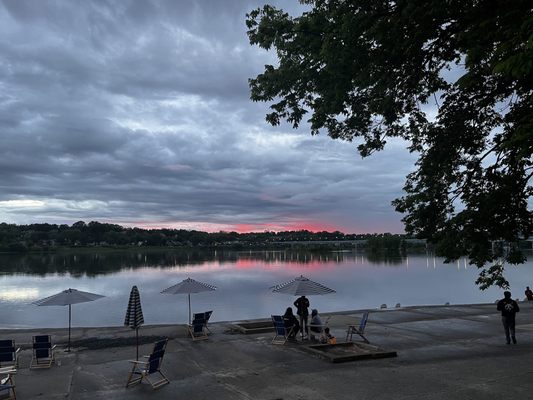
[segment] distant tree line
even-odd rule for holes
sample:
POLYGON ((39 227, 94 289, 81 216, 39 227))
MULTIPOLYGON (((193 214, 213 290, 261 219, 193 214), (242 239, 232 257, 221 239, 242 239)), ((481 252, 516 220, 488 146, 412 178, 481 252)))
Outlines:
POLYGON ((275 232, 271 231, 247 233, 229 232, 222 231, 213 233, 194 230, 174 229, 147 229, 123 227, 115 224, 102 223, 95 221, 87 223, 80 221, 69 226, 65 224, 59 225, 46 223, 23 225, 0 223, 0 252, 23 252, 28 251, 51 250, 64 247, 215 247, 219 246, 238 247, 271 247, 296 244, 306 242, 336 242, 360 240, 365 241, 373 248, 392 248, 399 249, 404 243, 405 235, 385 234, 346 234, 338 231, 330 232, 311 232, 306 230, 275 232))

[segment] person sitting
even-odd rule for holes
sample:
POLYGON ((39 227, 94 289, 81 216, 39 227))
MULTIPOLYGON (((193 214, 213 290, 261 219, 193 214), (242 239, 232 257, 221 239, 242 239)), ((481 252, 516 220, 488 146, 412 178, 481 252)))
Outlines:
POLYGON ((311 340, 317 340, 316 336, 321 336, 323 332, 323 324, 321 318, 319 317, 317 309, 313 309, 311 315, 310 329, 311 335, 310 333, 311 340))
POLYGON ((528 301, 532 301, 533 299, 533 291, 528 287, 530 286, 527 286, 525 292, 526 297, 528 301))
POLYGON ((300 329, 300 326, 298 320, 293 313, 292 307, 288 307, 286 310, 285 315, 284 313, 283 318, 285 325, 285 327, 289 332, 292 327, 292 330, 289 336, 289 339, 296 340, 296 336, 300 329))
POLYGON ((324 332, 323 343, 331 344, 335 344, 337 343, 336 339, 330 332, 329 326, 324 329, 324 332))

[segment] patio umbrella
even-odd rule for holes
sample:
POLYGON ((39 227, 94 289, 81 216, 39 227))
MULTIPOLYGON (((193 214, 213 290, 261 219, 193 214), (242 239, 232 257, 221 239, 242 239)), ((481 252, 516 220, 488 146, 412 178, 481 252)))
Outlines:
MULTIPOLYGON (((335 293, 335 290, 329 288, 319 283, 310 280, 302 275, 301 276, 287 282, 282 283, 271 287, 274 293, 281 293, 296 296, 321 295, 335 293)), ((304 335, 303 327, 302 330, 302 339, 304 335)))
POLYGON ((138 329, 144 322, 139 292, 137 286, 133 286, 131 290, 124 323, 125 326, 129 326, 131 329, 135 329, 136 333, 136 360, 138 360, 138 351, 139 347, 138 334, 138 329))
POLYGON ((77 290, 70 288, 59 293, 34 302, 33 304, 40 306, 69 306, 69 333, 68 346, 66 352, 70 351, 71 327, 71 308, 72 304, 74 304, 93 301, 106 296, 101 295, 77 290))
POLYGON ((322 295, 326 294, 335 293, 335 290, 329 288, 319 283, 310 280, 302 275, 301 276, 287 282, 276 285, 271 287, 274 293, 282 293, 296 296, 309 295, 322 295))
POLYGON ((191 278, 187 278, 181 282, 168 288, 163 290, 161 293, 168 294, 188 294, 189 316, 189 324, 191 321, 191 306, 190 297, 191 293, 196 293, 217 290, 216 286, 211 285, 197 281, 191 278))

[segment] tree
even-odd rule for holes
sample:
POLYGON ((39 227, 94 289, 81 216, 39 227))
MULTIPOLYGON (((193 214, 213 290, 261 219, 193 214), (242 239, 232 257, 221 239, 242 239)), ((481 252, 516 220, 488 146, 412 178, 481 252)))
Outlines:
POLYGON ((518 238, 531 235, 533 222, 531 209, 533 130, 533 14, 530 1, 478 0, 301 0, 308 8, 302 15, 294 17, 277 8, 267 5, 246 15, 250 44, 277 51, 279 65, 265 65, 265 71, 249 81, 252 100, 272 102, 266 120, 276 126, 284 119, 297 128, 307 113, 312 135, 325 130, 331 138, 357 142, 360 154, 365 157, 383 148, 388 139, 396 137, 406 140, 410 151, 418 155, 417 170, 407 176, 404 196, 393 201, 396 210, 403 213, 406 232, 428 240, 449 262, 465 254, 481 269, 477 282, 482 290, 494 284, 504 288, 509 285, 503 274, 505 263, 516 264, 526 260, 517 245, 518 238), (501 253, 491 251, 491 243, 502 240, 509 243, 509 251, 501 253), (430 117, 433 106, 436 116, 430 117))

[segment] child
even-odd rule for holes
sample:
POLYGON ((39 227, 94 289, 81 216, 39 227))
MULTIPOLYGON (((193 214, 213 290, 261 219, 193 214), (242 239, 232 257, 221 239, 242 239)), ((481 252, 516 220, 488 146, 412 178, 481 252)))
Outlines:
POLYGON ((336 339, 330 332, 329 326, 324 329, 324 333, 323 342, 329 344, 337 344, 336 339))

